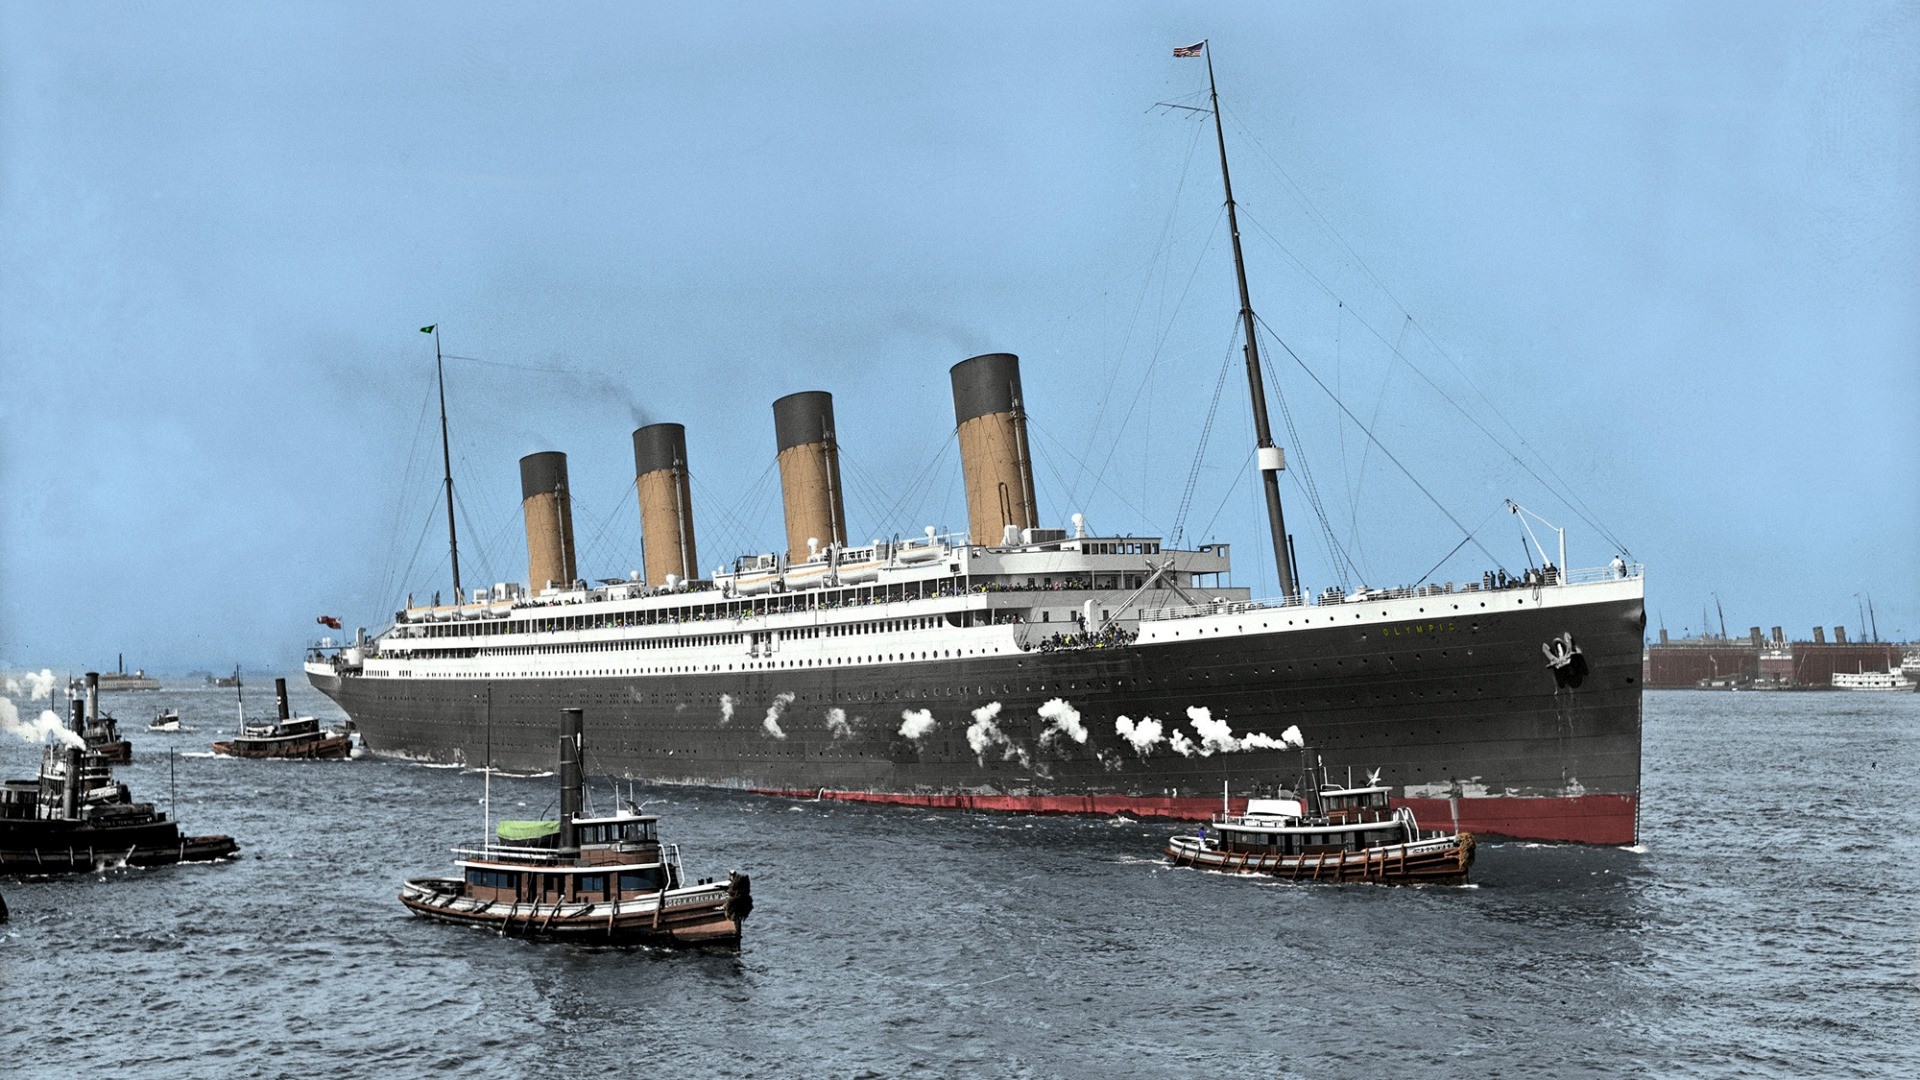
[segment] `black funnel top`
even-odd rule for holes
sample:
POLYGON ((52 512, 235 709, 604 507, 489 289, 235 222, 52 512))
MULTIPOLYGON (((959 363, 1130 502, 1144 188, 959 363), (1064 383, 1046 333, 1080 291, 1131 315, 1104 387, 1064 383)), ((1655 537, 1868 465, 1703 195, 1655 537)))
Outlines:
POLYGON ((550 494, 567 486, 566 454, 551 451, 527 455, 520 460, 523 495, 523 500, 537 494, 550 494))
POLYGON ((685 427, 676 423, 658 423, 635 430, 632 434, 636 477, 678 465, 684 469, 686 460, 685 427))
POLYGON ((823 391, 808 391, 788 395, 777 400, 773 404, 778 452, 783 452, 793 447, 829 441, 834 429, 831 394, 823 391))
POLYGON ((954 397, 956 426, 981 415, 1012 412, 1016 399, 1022 398, 1018 356, 1005 353, 993 353, 976 356, 955 365, 950 372, 954 397))

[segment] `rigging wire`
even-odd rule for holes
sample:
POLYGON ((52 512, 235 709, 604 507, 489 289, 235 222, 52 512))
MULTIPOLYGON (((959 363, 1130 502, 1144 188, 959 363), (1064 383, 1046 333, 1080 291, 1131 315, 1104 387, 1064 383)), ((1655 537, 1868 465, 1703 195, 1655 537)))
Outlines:
MULTIPOLYGON (((1440 389, 1433 388, 1538 482, 1618 550, 1631 555, 1625 544, 1600 522, 1574 488, 1559 475, 1548 458, 1540 453, 1466 372, 1445 347, 1441 345, 1366 262, 1259 139, 1252 129, 1228 112, 1236 131, 1252 146, 1294 194, 1295 198, 1327 235, 1333 238, 1386 299, 1410 322, 1417 326, 1422 336, 1556 482, 1549 485, 1530 466, 1440 389)), ((1305 274, 1331 296, 1339 297, 1295 256, 1255 220, 1256 227, 1285 252, 1305 274)), ((1395 345, 1392 354, 1426 379, 1395 345)), ((1385 344, 1385 339, 1361 318, 1361 323, 1385 344)))
POLYGON ((957 426, 940 441, 938 451, 913 478, 890 507, 882 520, 882 529, 886 528, 888 522, 895 522, 894 533, 906 532, 915 527, 912 523, 924 516, 920 512, 932 490, 931 477, 957 442, 957 426), (907 499, 918 493, 919 497, 910 513, 904 512, 907 499))
POLYGON ((750 520, 743 518, 742 513, 719 498, 716 492, 704 485, 696 474, 688 472, 689 483, 696 496, 695 503, 709 508, 709 521, 718 521, 720 528, 716 542, 721 545, 720 550, 732 550, 736 555, 752 552, 751 538, 757 535, 767 507, 764 491, 769 477, 775 470, 777 463, 775 459, 769 461, 761 474, 753 481, 738 504, 758 508, 750 520))
MULTIPOLYGON (((411 578, 413 567, 418 558, 426 536, 434 524, 434 518, 433 511, 438 509, 439 496, 437 494, 423 521, 422 528, 406 567, 400 577, 400 582, 404 582, 411 578)), ((398 592, 389 594, 393 601, 398 601, 398 592)), ((392 606, 399 607, 396 602, 392 606)))
MULTIPOLYGON (((1117 426, 1124 432, 1149 385, 1153 372, 1162 359, 1167 339, 1171 334, 1173 317, 1182 309, 1201 268, 1225 214, 1224 204, 1215 216, 1206 241, 1202 246, 1172 311, 1168 313, 1168 327, 1154 345, 1147 368, 1136 387, 1134 395, 1117 426)), ((1125 440, 1113 439, 1107 454, 1094 475, 1094 486, 1100 486, 1115 454, 1125 440)))
POLYGON ((419 449, 433 396, 430 382, 423 394, 421 408, 407 462, 399 488, 400 498, 396 501, 387 544, 381 549, 388 553, 378 596, 393 598, 405 574, 396 574, 404 521, 408 519, 407 509, 408 495, 413 491, 414 477, 419 457, 419 449))
MULTIPOLYGON (((1149 271, 1143 276, 1132 314, 1129 318, 1115 354, 1124 357, 1132 340, 1156 277, 1160 280, 1164 295, 1165 279, 1151 271, 1169 252, 1175 221, 1178 215, 1181 195, 1188 179, 1204 127, 1196 124, 1193 137, 1190 141, 1173 194, 1168 201, 1168 208, 1153 252, 1148 261, 1149 271)), ((1116 363, 1109 366, 1108 379, 1087 431, 1097 437, 1122 366, 1116 363)), ((1146 370, 1142 375, 1136 388, 1135 402, 1141 390, 1148 383, 1165 343, 1164 334, 1150 353, 1146 370)), ((1076 471, 1073 484, 1067 489, 1070 497, 1079 499, 1078 487, 1087 467, 1083 462, 1076 471)), ((1199 266, 1199 259, 1180 298, 1182 303, 1199 266)), ((1210 245, 1213 233, 1218 227, 1218 213, 1208 239, 1210 245)), ((1121 431, 1125 429, 1126 416, 1120 422, 1121 431)), ((1132 414, 1131 402, 1127 416, 1132 414)))
MULTIPOLYGON (((615 519, 626 506, 625 498, 612 499, 611 509, 601 519, 587 546, 578 548, 579 552, 576 569, 585 577, 585 566, 595 557, 601 558, 603 563, 613 561, 623 554, 629 556, 629 571, 639 564, 631 559, 631 550, 623 551, 615 550, 608 554, 602 555, 602 543, 615 519)), ((586 509, 574 491, 570 493, 575 507, 586 509)))
MULTIPOLYGON (((1373 432, 1365 427, 1319 377, 1257 314, 1258 323, 1270 336, 1335 404, 1381 451, 1447 519, 1471 539, 1473 535, 1459 521, 1378 438, 1373 432)), ((1472 542, 1497 565, 1505 565, 1476 540, 1472 542)))
POLYGON ((1188 474, 1169 535, 1168 546, 1177 549, 1183 534, 1184 523, 1189 511, 1211 433, 1233 359, 1230 342, 1223 359, 1206 415, 1197 440, 1194 459, 1188 474))
MULTIPOLYGON (((1142 521, 1150 520, 1149 516, 1135 504, 1128 494, 1099 479, 1096 473, 1097 488, 1105 490, 1129 509, 1142 521)), ((1079 460, 1071 449, 1048 430, 1037 423, 1029 415, 1028 422, 1030 431, 1039 433, 1062 454, 1072 460, 1079 460)), ((1056 481, 1060 481, 1060 475, 1049 456, 1046 461, 1049 469, 1053 471, 1056 481)))
MULTIPOLYGON (((1539 452, 1525 438, 1424 327, 1382 285, 1382 290, 1408 320, 1419 327, 1423 336, 1526 449, 1555 480, 1552 484, 1504 441, 1446 391, 1355 310, 1353 317, 1449 405, 1537 482, 1611 544, 1624 552, 1626 548, 1592 513, 1539 452)), ((1309 268, 1295 252, 1275 236, 1253 213, 1242 206, 1242 215, 1261 234, 1282 251, 1302 274, 1331 298, 1344 304, 1344 298, 1309 268)), ((1362 264, 1369 277, 1374 274, 1362 264)))
MULTIPOLYGON (((1270 355, 1263 355, 1261 359, 1269 383, 1275 388, 1273 396, 1279 408, 1290 444, 1296 449, 1296 468, 1288 470, 1293 476, 1295 485, 1305 494, 1314 513, 1330 564, 1337 566, 1343 562, 1356 575, 1361 574, 1350 556, 1338 542, 1312 472, 1310 458, 1306 453, 1285 395, 1280 390, 1282 384, 1272 366, 1270 355)), ((1267 327, 1269 335, 1284 348, 1288 347, 1267 327)))

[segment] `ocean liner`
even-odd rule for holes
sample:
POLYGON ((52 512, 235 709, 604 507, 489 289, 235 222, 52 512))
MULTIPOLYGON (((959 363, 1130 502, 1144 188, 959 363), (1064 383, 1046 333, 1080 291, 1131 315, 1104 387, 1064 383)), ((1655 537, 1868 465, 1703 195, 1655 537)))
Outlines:
POLYGON ((530 583, 461 588, 450 467, 445 478, 455 603, 406 606, 383 631, 314 647, 305 665, 311 682, 347 711, 373 754, 531 770, 547 766, 554 709, 583 708, 597 731, 597 767, 647 780, 934 807, 1096 813, 1198 821, 1274 794, 1293 762, 1277 735, 1296 725, 1331 763, 1368 763, 1397 804, 1428 820, 1485 835, 1612 844, 1634 843, 1639 785, 1643 578, 1628 561, 1569 571, 1564 548, 1521 577, 1301 595, 1278 494, 1286 457, 1272 439, 1216 98, 1212 99, 1232 238, 1260 471, 1282 596, 1263 600, 1228 584, 1228 545, 1176 548, 1151 535, 1091 535, 1077 513, 1066 528, 1043 527, 1035 492, 1018 358, 999 352, 953 365, 950 382, 968 506, 968 531, 851 543, 846 528, 831 396, 815 390, 772 403, 787 548, 700 573, 684 427, 660 422, 632 432, 645 576, 588 583, 577 575, 565 455, 539 452, 520 460, 530 583))

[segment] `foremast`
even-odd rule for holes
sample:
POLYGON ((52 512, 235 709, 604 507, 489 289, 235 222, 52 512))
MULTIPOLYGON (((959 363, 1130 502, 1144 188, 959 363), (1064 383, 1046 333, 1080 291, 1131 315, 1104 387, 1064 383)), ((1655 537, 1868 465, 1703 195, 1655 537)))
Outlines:
POLYGON ((1275 563, 1283 596, 1291 603, 1298 597, 1299 590, 1294 571, 1277 478, 1284 467, 1284 453, 1272 440, 1256 331, 1256 321, 1251 303, 1229 170, 1209 43, 1204 40, 1197 45, 1176 49, 1175 56, 1204 55, 1207 64, 1211 110, 1215 125, 1238 290, 1244 337, 1243 349, 1252 404, 1259 467, 1270 526, 1275 563))
POLYGON ((459 569, 454 504, 453 480, 451 474, 449 441, 444 389, 444 372, 437 323, 421 328, 421 332, 431 334, 434 340, 436 356, 436 372, 438 388, 442 437, 444 488, 448 522, 450 555, 455 606, 463 602, 462 590, 459 569))

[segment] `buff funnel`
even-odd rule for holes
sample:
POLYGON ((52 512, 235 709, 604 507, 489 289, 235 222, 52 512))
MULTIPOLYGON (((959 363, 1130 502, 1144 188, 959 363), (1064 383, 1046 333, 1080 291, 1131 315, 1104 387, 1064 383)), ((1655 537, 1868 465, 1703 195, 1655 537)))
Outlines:
POLYGON ((644 570, 647 581, 656 586, 664 584, 670 575, 684 581, 699 577, 696 551, 684 426, 676 423, 659 423, 640 428, 632 432, 637 492, 644 539, 644 570))
POLYGON ((983 546, 1000 546, 1009 526, 1024 530, 1035 526, 1038 519, 1017 355, 996 353, 977 356, 957 364, 950 370, 956 421, 966 487, 971 542, 983 546))
POLYGON ((525 456, 520 461, 524 510, 529 556, 529 587, 536 596, 549 586, 565 588, 576 579, 574 539, 568 490, 566 456, 559 452, 544 452, 525 456))
POLYGON ((819 390, 788 395, 774 402, 773 407, 790 561, 798 562, 808 557, 811 548, 846 544, 846 530, 831 395, 819 390))

